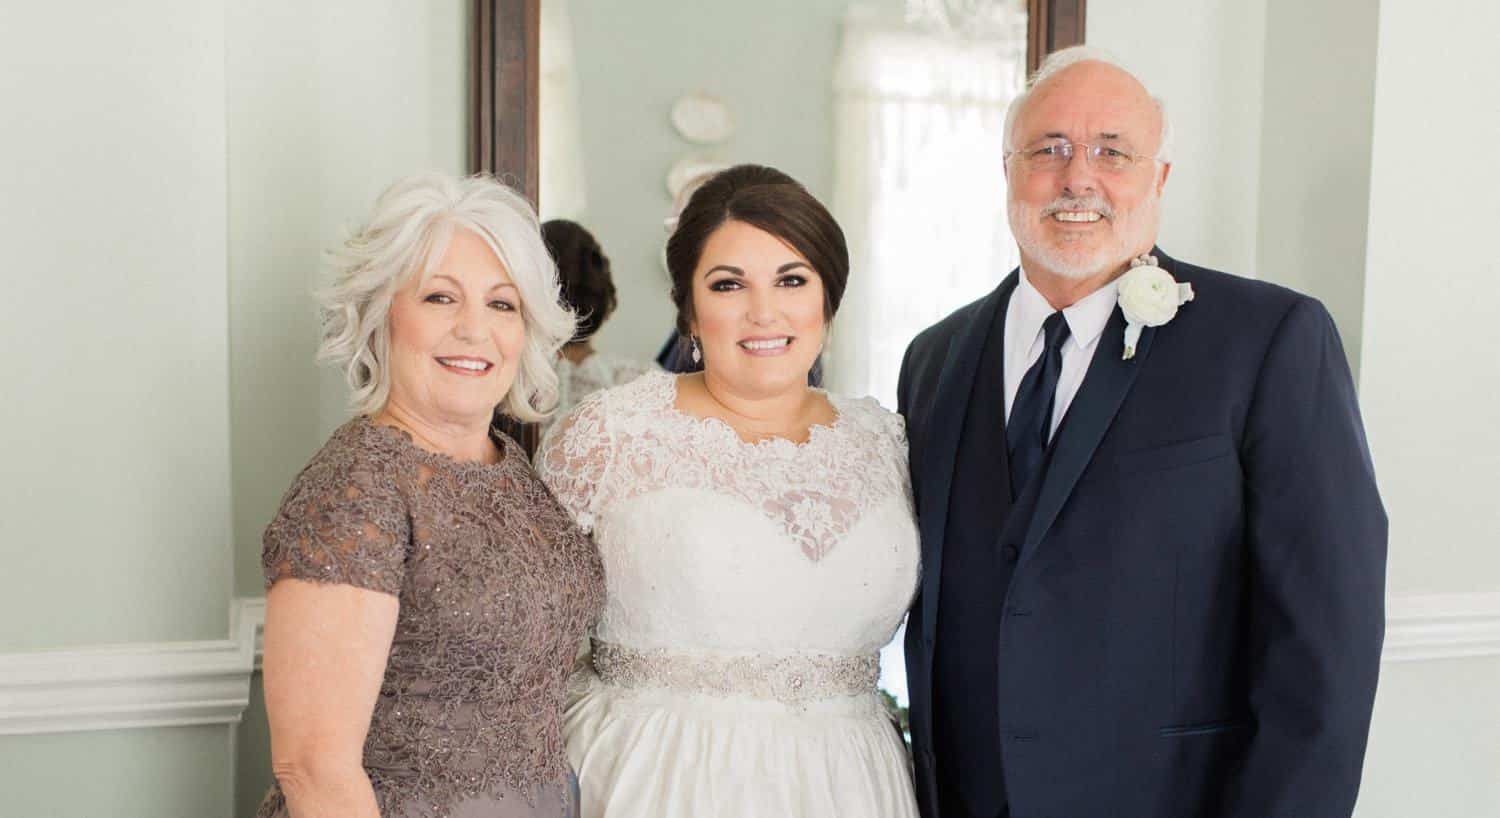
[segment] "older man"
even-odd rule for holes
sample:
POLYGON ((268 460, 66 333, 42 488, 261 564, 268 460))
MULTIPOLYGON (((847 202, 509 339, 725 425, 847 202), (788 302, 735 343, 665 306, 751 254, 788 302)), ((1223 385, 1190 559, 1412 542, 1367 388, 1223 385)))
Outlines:
POLYGON ((1334 324, 1319 302, 1288 290, 1175 261, 1154 246, 1169 165, 1164 107, 1133 76, 1097 53, 1074 48, 1053 55, 1009 112, 1006 151, 1010 219, 1022 262, 995 290, 914 339, 903 364, 899 408, 907 419, 926 571, 906 634, 919 797, 925 818, 1048 818, 1202 816, 1348 816, 1358 789, 1382 641, 1386 527, 1346 360, 1334 324))

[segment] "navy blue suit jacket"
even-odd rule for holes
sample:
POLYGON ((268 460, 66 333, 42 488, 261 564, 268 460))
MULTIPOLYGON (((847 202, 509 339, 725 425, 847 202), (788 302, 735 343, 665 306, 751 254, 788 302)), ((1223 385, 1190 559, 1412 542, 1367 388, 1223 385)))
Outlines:
MULTIPOLYGON (((1348 365, 1333 321, 1319 302, 1286 289, 1174 261, 1157 251, 1162 266, 1197 292, 1168 325, 1144 331, 1134 360, 1122 360, 1124 320, 1118 308, 1104 331, 1082 386, 1054 438, 1033 513, 1016 537, 1021 554, 1009 586, 996 651, 1003 771, 1012 815, 1018 818, 1349 816, 1357 794, 1383 640, 1387 522, 1377 491, 1348 365)), ((907 626, 906 653, 918 795, 925 818, 938 818, 932 717, 933 663, 945 533, 964 522, 947 518, 955 462, 972 384, 1002 373, 976 371, 984 336, 1017 282, 1014 271, 992 294, 956 312, 912 341, 902 367, 898 401, 911 440, 911 467, 922 539, 924 579, 907 626)))

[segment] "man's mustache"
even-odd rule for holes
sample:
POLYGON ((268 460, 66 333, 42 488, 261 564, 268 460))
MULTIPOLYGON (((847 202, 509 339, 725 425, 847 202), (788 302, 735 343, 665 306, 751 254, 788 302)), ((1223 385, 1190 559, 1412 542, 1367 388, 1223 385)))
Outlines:
POLYGON ((1094 211, 1100 213, 1105 219, 1113 221, 1114 215, 1114 210, 1102 197, 1091 196, 1089 197, 1059 197, 1041 209, 1041 214, 1043 218, 1049 217, 1055 213, 1069 211, 1094 211))

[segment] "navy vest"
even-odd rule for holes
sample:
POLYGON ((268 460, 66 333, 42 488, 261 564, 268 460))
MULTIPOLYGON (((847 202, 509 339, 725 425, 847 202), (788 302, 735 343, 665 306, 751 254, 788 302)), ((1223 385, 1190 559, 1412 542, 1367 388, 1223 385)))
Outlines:
POLYGON ((984 345, 963 426, 951 491, 941 569, 933 689, 934 741, 941 814, 946 818, 995 818, 1008 815, 997 700, 1000 628, 1005 599, 1046 464, 1013 501, 1010 482, 1004 421, 1004 324, 1008 301, 999 304, 984 345))

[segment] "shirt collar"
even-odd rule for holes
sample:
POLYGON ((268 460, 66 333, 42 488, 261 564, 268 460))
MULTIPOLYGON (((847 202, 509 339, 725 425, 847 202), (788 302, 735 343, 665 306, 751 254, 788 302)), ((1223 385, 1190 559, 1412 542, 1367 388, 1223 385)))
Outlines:
MULTIPOLYGON (((1062 311, 1071 336, 1080 348, 1088 348, 1094 344, 1105 328, 1116 306, 1118 291, 1118 277, 1062 311)), ((1051 305, 1030 282, 1025 270, 1020 268, 1018 286, 1013 296, 1018 308, 1014 316, 1018 323, 1018 338, 1035 339, 1040 332, 1044 322, 1055 310, 1051 305)))

